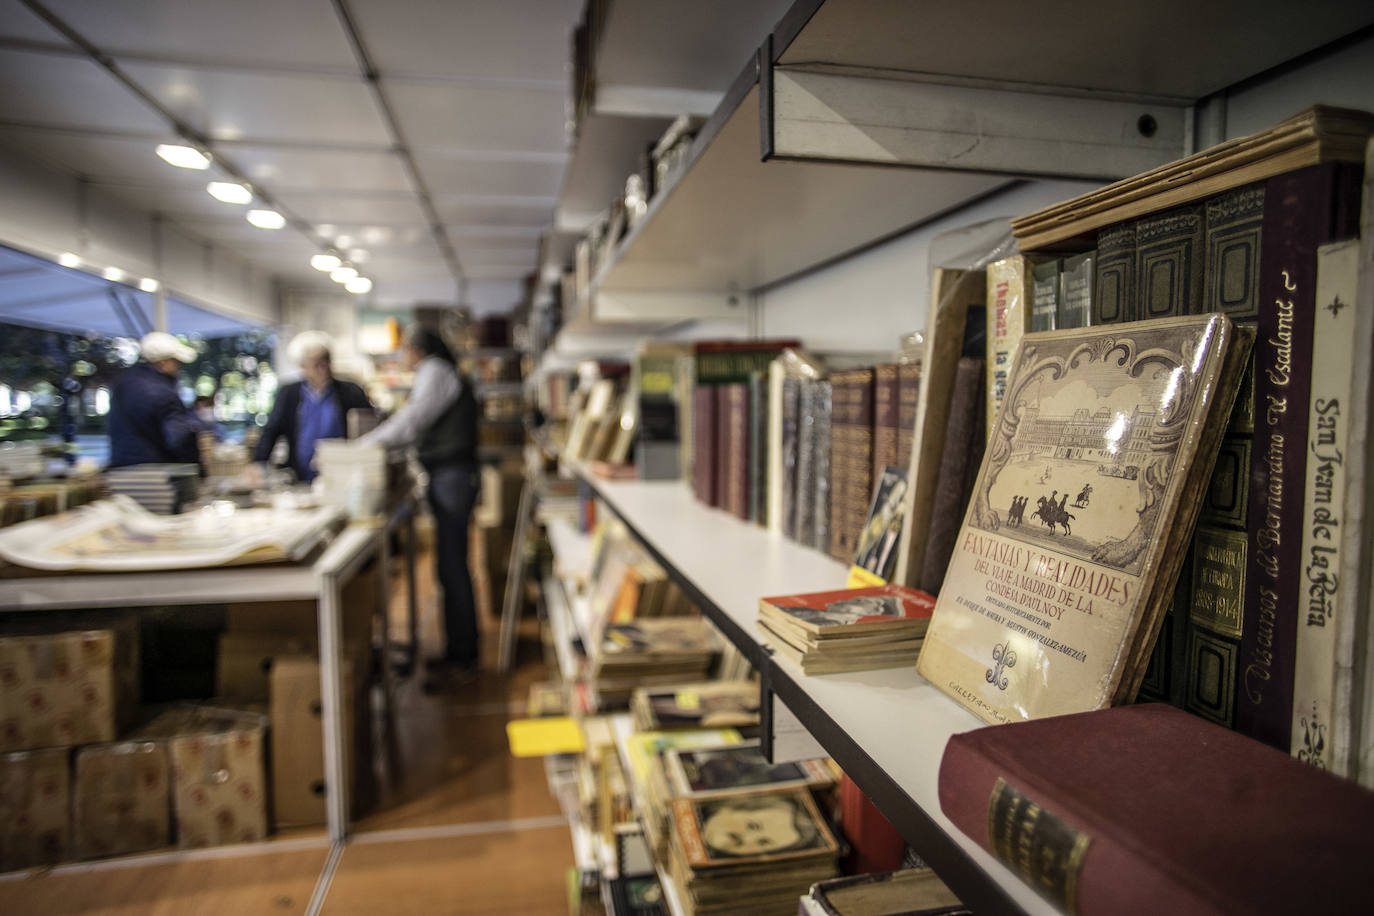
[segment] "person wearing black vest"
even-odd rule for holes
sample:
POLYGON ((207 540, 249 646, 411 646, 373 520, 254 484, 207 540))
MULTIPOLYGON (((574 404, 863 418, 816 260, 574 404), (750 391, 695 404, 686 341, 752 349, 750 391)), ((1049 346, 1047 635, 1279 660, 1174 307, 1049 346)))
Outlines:
POLYGON ((393 416, 358 441, 396 447, 413 445, 429 477, 428 496, 435 523, 435 564, 442 591, 446 649, 442 663, 434 668, 424 686, 429 692, 454 687, 475 679, 479 664, 479 641, 472 579, 468 566, 468 534, 470 517, 480 489, 480 473, 477 457, 477 428, 478 406, 471 383, 459 376, 453 356, 438 334, 413 325, 406 334, 404 353, 406 365, 416 373, 410 398, 393 416))

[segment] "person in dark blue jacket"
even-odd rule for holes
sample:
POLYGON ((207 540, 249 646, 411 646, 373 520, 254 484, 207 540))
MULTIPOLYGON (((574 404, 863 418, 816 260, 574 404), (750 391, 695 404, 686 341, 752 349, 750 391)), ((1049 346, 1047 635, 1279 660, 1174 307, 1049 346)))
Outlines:
POLYGON ((255 449, 254 462, 269 461, 278 438, 287 442, 287 463, 300 481, 309 482, 318 474, 312 462, 319 439, 341 439, 346 437, 348 411, 356 409, 370 410, 373 406, 361 386, 333 376, 329 337, 319 332, 307 331, 295 336, 288 348, 290 358, 301 367, 302 380, 282 386, 277 392, 272 411, 255 449))
POLYGON ((140 361, 125 371, 112 390, 108 420, 111 468, 150 463, 197 463, 199 459, 197 436, 203 427, 201 421, 180 399, 177 388, 177 377, 182 365, 194 362, 197 351, 164 332, 151 332, 140 340, 140 361))

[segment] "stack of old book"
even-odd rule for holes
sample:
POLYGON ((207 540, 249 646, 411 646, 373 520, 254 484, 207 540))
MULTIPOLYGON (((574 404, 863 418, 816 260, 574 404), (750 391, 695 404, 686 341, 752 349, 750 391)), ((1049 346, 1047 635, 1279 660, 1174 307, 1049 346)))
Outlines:
MULTIPOLYGON (((1119 339, 1136 336, 1129 322, 1219 312, 1255 334, 1254 353, 1231 415, 1208 419, 1223 428, 1214 468, 1200 492, 1184 498, 1200 505, 1194 536, 1168 547, 1184 564, 1165 606, 1152 657, 1138 683, 1140 697, 1168 702, 1320 766, 1374 785, 1374 766, 1358 771, 1374 730, 1358 721, 1362 666, 1349 663, 1366 638, 1371 503, 1364 462, 1347 459, 1367 452, 1371 341, 1369 229, 1373 215, 1367 166, 1361 216, 1361 167, 1374 126, 1374 114, 1317 106, 1253 136, 1242 137, 1012 221, 1020 252, 1005 280, 1036 311, 1070 317, 1058 329, 1090 324, 1119 339)), ((1122 411, 1101 415, 1106 398, 1100 394, 1061 414, 1075 437, 1052 454, 1031 445, 1042 458, 1031 501, 1059 492, 1049 516, 1072 523, 1072 537, 1099 538, 1087 527, 1106 511, 1111 490, 1148 481, 1144 452, 1082 448, 1089 430, 1109 431, 1122 411)), ((1029 392, 1039 442, 1050 432, 1046 383, 1035 382, 1029 392)), ((1054 530, 1033 505, 1006 530, 1054 530)), ((1001 513, 1014 503, 1005 490, 992 498, 1001 513)))
POLYGON ((642 731, 688 728, 721 728, 756 729, 759 723, 760 689, 757 683, 746 680, 733 680, 682 684, 659 687, 643 687, 635 690, 630 703, 636 729, 642 731))
POLYGON ((798 899, 814 883, 836 876, 838 844, 806 788, 781 791, 773 790, 704 798, 681 797, 673 800, 669 864, 685 910, 690 914, 722 913, 795 913, 798 899))
POLYGON ((895 871, 847 876, 818 883, 811 888, 808 896, 802 898, 798 916, 933 916, 961 916, 972 913, 929 867, 922 866, 895 871))
POLYGON ((935 605, 934 597, 922 591, 894 585, 818 593, 761 598, 759 622, 770 645, 781 655, 801 667, 805 674, 821 674, 912 665, 918 654, 935 605))
POLYGON ((605 627, 592 658, 591 678, 601 708, 625 708, 635 687, 704 680, 719 650, 719 645, 708 622, 698 617, 677 617, 652 619, 610 624, 605 627))
POLYGON ((196 499, 198 493, 199 467, 195 464, 168 464, 156 463, 111 469, 106 472, 107 487, 112 494, 128 496, 150 512, 167 515, 179 513, 186 504, 196 499))

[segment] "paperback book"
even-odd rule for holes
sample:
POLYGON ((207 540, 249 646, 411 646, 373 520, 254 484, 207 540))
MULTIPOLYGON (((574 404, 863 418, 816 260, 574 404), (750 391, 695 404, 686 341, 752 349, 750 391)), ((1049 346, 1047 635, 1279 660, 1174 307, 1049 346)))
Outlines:
POLYGON ((1210 315, 1028 335, 1018 352, 1004 400, 918 661, 917 671, 988 722, 1002 723, 1096 709, 1133 699, 1172 593, 1239 382, 1249 342, 1224 315, 1210 315))

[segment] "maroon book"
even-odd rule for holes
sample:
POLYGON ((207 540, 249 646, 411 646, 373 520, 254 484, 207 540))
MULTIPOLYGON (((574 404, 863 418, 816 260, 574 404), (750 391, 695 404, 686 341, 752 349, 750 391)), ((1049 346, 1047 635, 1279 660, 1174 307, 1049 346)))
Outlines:
POLYGON ((729 472, 728 450, 729 432, 729 423, 727 385, 715 385, 712 390, 715 425, 713 460, 713 498, 710 505, 719 508, 725 507, 729 472))
POLYGON ((698 500, 708 505, 714 505, 716 500, 714 492, 716 443, 715 388, 706 386, 698 386, 693 389, 693 408, 692 426, 693 448, 693 491, 698 500))
POLYGON ((725 416, 726 430, 722 449, 726 463, 724 478, 725 495, 722 502, 723 508, 740 519, 747 520, 749 513, 749 429, 750 421, 749 398, 749 385, 741 383, 733 383, 720 387, 726 402, 725 416))
POLYGON ((1347 202, 1359 200, 1359 167, 1333 163, 1305 168, 1270 179, 1266 184, 1260 248, 1258 326, 1255 347, 1255 432, 1251 451, 1245 583, 1235 702, 1236 730, 1285 751, 1290 747, 1297 622, 1302 576, 1301 550, 1316 278, 1316 249, 1321 244, 1358 234, 1357 208, 1347 202))
POLYGON ((897 465, 905 469, 909 469, 913 444, 920 385, 920 365, 901 364, 898 370, 898 410, 897 465))
POLYGON ((986 441, 985 414, 981 406, 987 401, 984 394, 985 364, 984 360, 965 357, 958 360, 944 445, 928 531, 926 552, 918 588, 938 595, 963 521, 986 441))
POLYGON ((1163 704, 1146 704, 983 728, 950 738, 937 778, 941 811, 958 827, 1066 912, 1091 915, 1369 912, 1369 863, 1374 856, 1374 793, 1250 739, 1163 704))

